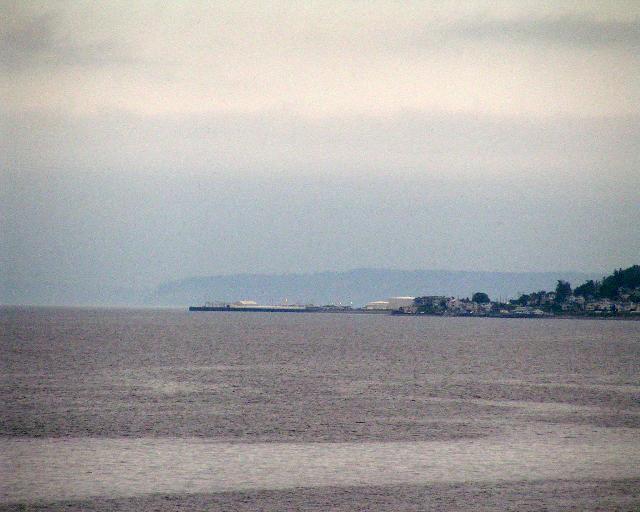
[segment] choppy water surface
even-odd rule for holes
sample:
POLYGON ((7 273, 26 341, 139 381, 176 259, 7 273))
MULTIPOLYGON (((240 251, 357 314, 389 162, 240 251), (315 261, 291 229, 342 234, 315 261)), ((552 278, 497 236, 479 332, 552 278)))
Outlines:
POLYGON ((192 313, 168 310, 159 311, 2 308, 0 314, 2 325, 0 508, 133 510, 254 509, 421 510, 426 508, 458 510, 638 510, 640 503, 640 322, 620 321, 530 320, 392 317, 372 315, 192 313))

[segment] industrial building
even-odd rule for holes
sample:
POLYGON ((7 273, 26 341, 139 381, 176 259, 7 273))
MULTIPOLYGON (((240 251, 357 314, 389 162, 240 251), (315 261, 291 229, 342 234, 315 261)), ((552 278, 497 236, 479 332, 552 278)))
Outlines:
POLYGON ((382 300, 370 302, 365 305, 364 310, 378 310, 397 311, 404 310, 413 306, 415 297, 405 296, 400 296, 398 297, 392 297, 386 300, 382 300))

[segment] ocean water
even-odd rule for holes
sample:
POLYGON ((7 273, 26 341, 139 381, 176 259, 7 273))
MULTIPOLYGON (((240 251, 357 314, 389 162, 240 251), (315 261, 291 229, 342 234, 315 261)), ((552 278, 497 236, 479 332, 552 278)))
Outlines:
POLYGON ((426 318, 338 314, 196 313, 174 310, 109 310, 1 307, 0 510, 640 510, 640 321, 426 318))

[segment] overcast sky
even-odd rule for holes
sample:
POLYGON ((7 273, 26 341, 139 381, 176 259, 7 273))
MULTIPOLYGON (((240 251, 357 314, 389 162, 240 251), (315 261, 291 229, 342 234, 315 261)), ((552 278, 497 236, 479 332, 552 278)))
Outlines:
POLYGON ((572 270, 600 272, 640 262, 640 2, 417 2, 371 1, 281 2, 24 2, 0 3, 1 91, 0 183, 1 225, 0 265, 5 279, 64 281, 141 286, 193 275, 245 272, 283 273, 370 267, 521 271, 572 270))

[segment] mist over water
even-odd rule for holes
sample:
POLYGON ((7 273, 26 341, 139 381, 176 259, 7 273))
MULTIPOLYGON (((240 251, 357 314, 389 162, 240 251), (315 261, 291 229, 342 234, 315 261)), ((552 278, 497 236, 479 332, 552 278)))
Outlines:
POLYGON ((423 318, 329 314, 211 314, 169 310, 118 310, 2 308, 0 312, 3 355, 0 388, 3 412, 0 426, 2 507, 12 509, 23 503, 46 509, 156 510, 355 509, 415 510, 431 507, 467 510, 600 509, 635 510, 640 504, 640 322, 624 321, 423 318))

